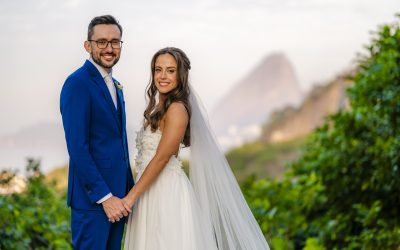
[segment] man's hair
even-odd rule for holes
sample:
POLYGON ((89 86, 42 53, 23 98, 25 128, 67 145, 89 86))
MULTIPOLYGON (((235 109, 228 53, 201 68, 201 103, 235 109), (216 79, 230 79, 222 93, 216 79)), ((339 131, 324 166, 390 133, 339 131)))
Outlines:
POLYGON ((103 24, 117 25, 118 29, 119 28, 122 38, 122 27, 116 19, 111 15, 105 15, 101 16, 98 16, 93 18, 89 24, 88 29, 88 35, 87 39, 90 40, 92 37, 94 32, 93 30, 96 25, 103 24))

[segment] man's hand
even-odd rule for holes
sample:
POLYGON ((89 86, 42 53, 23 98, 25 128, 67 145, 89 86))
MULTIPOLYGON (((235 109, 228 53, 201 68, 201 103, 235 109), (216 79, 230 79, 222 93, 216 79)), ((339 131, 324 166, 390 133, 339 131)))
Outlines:
POLYGON ((115 223, 113 222, 121 220, 124 216, 128 216, 129 214, 132 210, 131 209, 125 201, 117 197, 113 196, 106 200, 107 201, 102 202, 103 208, 110 222, 115 223))

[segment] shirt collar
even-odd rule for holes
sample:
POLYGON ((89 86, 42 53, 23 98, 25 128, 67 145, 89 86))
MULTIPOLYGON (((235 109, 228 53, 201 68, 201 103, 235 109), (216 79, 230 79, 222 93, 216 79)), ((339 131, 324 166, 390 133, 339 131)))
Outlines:
POLYGON ((109 74, 103 67, 99 65, 95 62, 94 61, 92 57, 90 55, 89 60, 97 69, 101 75, 104 80, 106 76, 110 76, 111 80, 112 78, 112 69, 109 74))

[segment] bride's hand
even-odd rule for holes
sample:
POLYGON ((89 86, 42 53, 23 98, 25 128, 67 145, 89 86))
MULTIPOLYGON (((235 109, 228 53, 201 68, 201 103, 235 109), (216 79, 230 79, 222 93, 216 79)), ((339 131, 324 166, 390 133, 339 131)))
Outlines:
POLYGON ((125 204, 125 208, 129 208, 129 209, 131 213, 132 208, 135 203, 137 199, 136 197, 131 197, 132 195, 130 196, 129 194, 122 199, 124 204, 125 204))

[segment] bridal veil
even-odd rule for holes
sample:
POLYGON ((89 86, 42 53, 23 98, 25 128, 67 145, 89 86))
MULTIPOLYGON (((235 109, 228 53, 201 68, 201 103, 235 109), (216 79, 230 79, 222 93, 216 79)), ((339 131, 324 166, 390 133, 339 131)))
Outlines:
POLYGON ((190 122, 191 130, 190 163, 190 179, 201 208, 214 230, 215 240, 219 250, 254 250, 269 249, 267 242, 245 199, 225 157, 219 146, 215 136, 211 130, 207 114, 198 96, 191 85, 189 99, 191 107, 191 118, 190 122))

